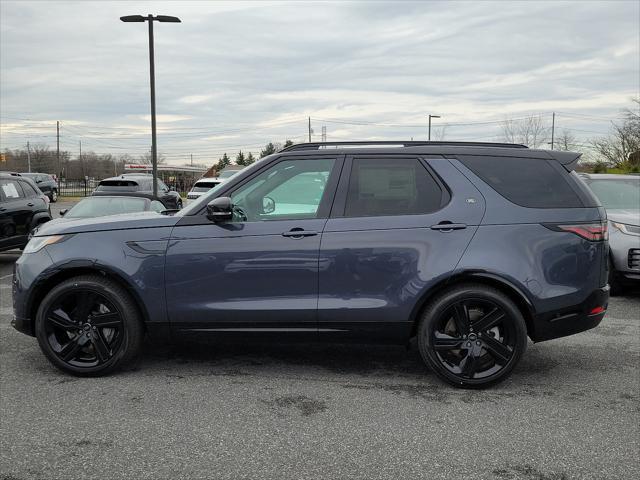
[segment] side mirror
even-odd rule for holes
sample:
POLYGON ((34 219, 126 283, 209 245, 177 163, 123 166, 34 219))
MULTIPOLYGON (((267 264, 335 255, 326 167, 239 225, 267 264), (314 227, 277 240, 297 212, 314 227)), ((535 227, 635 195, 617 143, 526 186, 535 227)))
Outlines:
POLYGON ((206 207, 207 211, 207 218, 214 222, 222 222, 227 221, 232 219, 233 215, 233 206, 232 201, 230 197, 218 197, 209 202, 206 207))
POLYGON ((275 202, 271 197, 265 196, 267 197, 263 197, 263 213, 266 214, 270 214, 274 212, 275 210, 275 202))
POLYGON ((61 210, 60 210, 59 214, 61 217, 65 215, 68 211, 68 209, 63 209, 61 210))

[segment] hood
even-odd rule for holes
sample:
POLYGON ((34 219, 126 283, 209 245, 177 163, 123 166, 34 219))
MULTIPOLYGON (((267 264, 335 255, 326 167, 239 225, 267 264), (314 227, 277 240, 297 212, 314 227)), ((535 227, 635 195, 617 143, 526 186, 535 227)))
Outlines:
POLYGON ((34 232, 34 236, 41 236, 65 234, 130 229, 170 227, 176 224, 181 217, 166 215, 161 215, 155 212, 147 211, 149 212, 139 212, 127 214, 114 215, 90 218, 66 219, 62 218, 53 220, 42 225, 34 232))
POLYGON ((615 222, 629 225, 640 226, 640 209, 636 210, 626 209, 607 209, 607 216, 609 220, 615 222))

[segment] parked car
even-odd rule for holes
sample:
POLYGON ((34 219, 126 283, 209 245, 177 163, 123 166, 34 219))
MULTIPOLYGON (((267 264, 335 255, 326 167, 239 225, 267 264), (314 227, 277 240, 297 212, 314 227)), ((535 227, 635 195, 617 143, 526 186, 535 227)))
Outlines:
POLYGON ((609 258, 609 283, 611 287, 611 293, 615 295, 623 291, 624 287, 633 284, 637 285, 640 280, 640 176, 628 175, 600 174, 581 174, 581 176, 599 199, 607 211, 610 235, 609 242, 610 251, 609 258))
POLYGON ((19 174, 0 172, 0 252, 16 248, 23 248, 27 243, 29 235, 35 228, 51 219, 49 200, 38 188, 32 180, 19 174))
POLYGON ((529 149, 518 145, 444 142, 406 142, 351 144, 325 142, 295 145, 259 161, 172 216, 145 214, 112 216, 43 226, 31 240, 16 265, 14 328, 36 337, 45 355, 58 368, 77 375, 102 375, 130 362, 140 350, 143 333, 161 338, 181 336, 289 339, 407 344, 415 336, 422 358, 441 379, 460 387, 483 387, 506 379, 527 347, 527 336, 537 342, 573 334, 598 326, 608 305, 606 212, 573 170, 580 156, 576 153, 529 149))
POLYGON ((59 187, 58 183, 55 178, 51 175, 43 173, 35 173, 22 173, 19 175, 29 178, 35 182, 38 187, 49 199, 53 203, 57 202, 58 197, 59 187))
POLYGON ((197 180, 187 195, 187 202, 192 201, 198 198, 213 188, 219 185, 224 181, 216 178, 202 178, 197 180))
POLYGON ((179 193, 175 191, 171 191, 159 178, 157 181, 157 199, 153 195, 153 179, 151 175, 139 174, 125 174, 118 177, 108 178, 100 181, 98 185, 92 194, 93 196, 112 195, 118 195, 125 194, 129 196, 141 197, 159 201, 164 204, 167 209, 182 209, 183 203, 179 193))
POLYGON ((88 197, 83 199, 69 209, 60 210, 60 216, 66 219, 91 218, 102 216, 149 211, 154 211, 159 213, 167 209, 160 201, 141 197, 131 197, 130 196, 104 196, 88 197))

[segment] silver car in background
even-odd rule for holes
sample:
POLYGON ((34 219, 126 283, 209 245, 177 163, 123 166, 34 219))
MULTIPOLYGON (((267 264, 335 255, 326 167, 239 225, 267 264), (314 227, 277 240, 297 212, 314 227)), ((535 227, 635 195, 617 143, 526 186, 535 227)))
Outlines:
POLYGON ((623 287, 632 283, 640 284, 640 176, 630 175, 604 174, 581 174, 582 179, 586 182, 605 208, 607 212, 609 224, 610 266, 609 280, 612 295, 618 294, 623 287))

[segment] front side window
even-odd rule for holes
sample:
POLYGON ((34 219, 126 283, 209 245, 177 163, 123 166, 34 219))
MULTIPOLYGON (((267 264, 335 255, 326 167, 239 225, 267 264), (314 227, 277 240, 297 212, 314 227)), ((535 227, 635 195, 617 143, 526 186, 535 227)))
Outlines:
POLYGON ((22 189, 18 181, 14 180, 0 180, 0 188, 3 194, 3 198, 8 201, 17 199, 26 197, 25 196, 22 189))
POLYGON ((323 197, 328 179, 334 164, 334 159, 314 159, 312 160, 288 160, 280 162, 255 177, 235 191, 231 196, 234 207, 234 221, 251 221, 317 218, 318 210, 323 197))
POLYGON ((395 159, 353 159, 345 209, 345 216, 354 217, 424 214, 436 211, 441 207, 444 192, 418 159, 399 158, 395 159))

